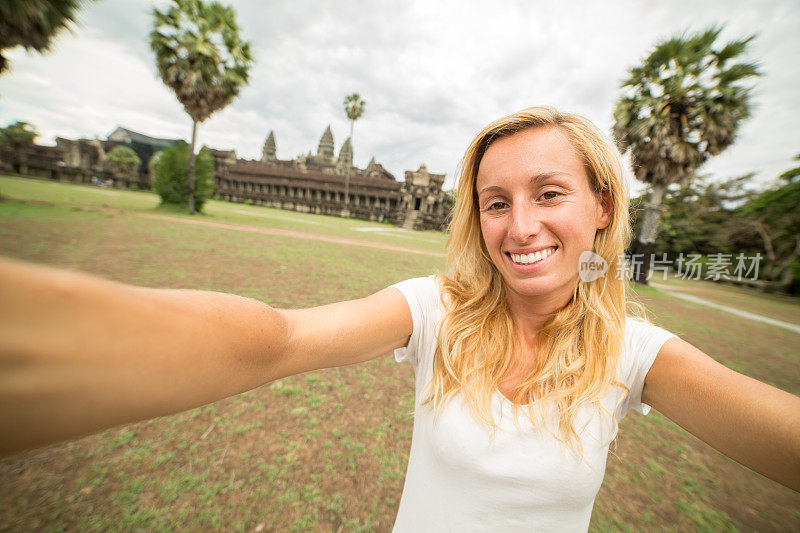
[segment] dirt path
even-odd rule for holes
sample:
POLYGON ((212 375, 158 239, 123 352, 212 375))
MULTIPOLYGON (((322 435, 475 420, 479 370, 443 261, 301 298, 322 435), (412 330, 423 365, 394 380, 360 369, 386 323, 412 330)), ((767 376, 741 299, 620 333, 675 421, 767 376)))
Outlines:
POLYGON ((800 326, 786 322, 778 320, 733 308, 693 296, 674 291, 668 286, 650 282, 651 286, 669 295, 694 303, 723 311, 748 319, 772 325, 800 333, 800 326))
POLYGON ((175 217, 164 215, 141 213, 133 211, 115 210, 115 211, 146 218, 187 224, 221 228, 259 234, 317 241, 356 246, 361 246, 408 253, 412 253, 440 257, 446 257, 445 253, 421 250, 386 244, 335 237, 290 230, 262 228, 245 225, 175 217))

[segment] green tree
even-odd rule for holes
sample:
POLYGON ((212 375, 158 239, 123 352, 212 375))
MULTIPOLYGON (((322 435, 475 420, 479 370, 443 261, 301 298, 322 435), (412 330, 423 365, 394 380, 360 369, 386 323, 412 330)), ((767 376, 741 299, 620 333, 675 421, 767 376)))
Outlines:
POLYGON ((214 158, 208 150, 201 150, 195 160, 195 186, 192 190, 193 196, 193 204, 189 204, 188 169, 190 154, 189 146, 186 142, 181 141, 156 153, 149 163, 154 189, 161 198, 162 204, 193 205, 197 211, 201 212, 204 204, 214 191, 214 158))
POLYGON ((106 155, 106 159, 112 170, 128 174, 132 174, 138 169, 141 164, 141 160, 134 150, 127 146, 120 146, 115 147, 106 155))
MULTIPOLYGON (((800 180, 785 182, 782 174, 773 187, 757 193, 744 187, 752 181, 753 173, 720 181, 712 181, 708 175, 702 175, 682 187, 671 186, 664 195, 665 214, 659 219, 659 229, 653 250, 658 259, 665 253, 674 266, 679 254, 730 254, 732 269, 737 263, 737 256, 742 253, 747 259, 746 265, 759 253, 761 258, 758 269, 758 280, 766 282, 765 289, 795 294, 800 293, 800 191, 800 180)), ((631 222, 635 233, 641 229, 643 206, 647 199, 646 193, 631 199, 631 222)))
POLYGON ((193 122, 187 180, 189 209, 192 214, 196 209, 192 192, 195 187, 195 153, 197 125, 228 105, 248 81, 248 74, 252 61, 249 42, 241 40, 233 9, 213 1, 207 3, 201 0, 173 0, 173 5, 163 11, 153 9, 154 29, 150 35, 150 45, 156 57, 156 62, 161 79, 174 93, 193 122))
MULTIPOLYGON (((354 93, 345 97, 343 104, 346 115, 350 121, 350 139, 353 156, 353 162, 355 161, 354 154, 354 142, 353 138, 354 126, 355 121, 361 118, 364 112, 366 102, 362 99, 358 93, 354 93)), ((349 201, 349 184, 352 165, 348 165, 346 170, 345 193, 345 206, 347 206, 349 201)))
POLYGON ((791 178, 791 169, 780 176, 776 186, 758 194, 736 210, 735 215, 728 224, 728 234, 731 241, 748 244, 750 249, 754 251, 763 252, 765 258, 760 277, 771 283, 769 289, 795 293, 800 291, 800 180, 791 178))
MULTIPOLYGON (((800 176, 800 166, 796 166, 791 169, 786 171, 779 176, 780 179, 786 181, 790 183, 796 181, 800 176)), ((800 162, 800 153, 794 156, 793 160, 800 162)))
MULTIPOLYGON (((673 185, 665 192, 663 201, 664 213, 660 219, 657 237, 654 243, 654 252, 659 258, 666 254, 668 258, 673 260, 680 254, 696 254, 729 253, 735 250, 727 233, 725 226, 733 215, 735 207, 752 195, 743 187, 752 180, 753 174, 748 174, 721 181, 712 179, 707 175, 700 175, 691 182, 681 186, 673 185)), ((634 233, 638 233, 642 226, 642 216, 647 199, 647 193, 631 199, 631 221, 634 233)))
POLYGON ((651 190, 642 225, 633 253, 642 254, 645 260, 643 266, 636 274, 636 281, 646 284, 653 247, 657 235, 665 190, 672 184, 687 184, 693 179, 696 169, 711 157, 720 153, 733 143, 742 121, 750 115, 751 89, 747 85, 751 78, 760 75, 755 64, 738 61, 753 37, 732 41, 720 46, 715 44, 723 28, 713 27, 694 34, 674 37, 658 43, 641 64, 630 69, 628 78, 622 83, 623 93, 614 110, 614 134, 622 153, 630 152, 636 178, 650 185, 651 190))
POLYGON ((38 133, 32 125, 26 122, 17 121, 0 130, 0 146, 8 147, 17 150, 24 147, 33 145, 38 133))
POLYGON ((76 12, 86 0, 2 0, 0 4, 0 75, 9 67, 7 60, 3 55, 4 50, 18 46, 24 46, 28 51, 33 50, 41 53, 49 50, 53 38, 61 29, 69 27, 75 20, 76 12))

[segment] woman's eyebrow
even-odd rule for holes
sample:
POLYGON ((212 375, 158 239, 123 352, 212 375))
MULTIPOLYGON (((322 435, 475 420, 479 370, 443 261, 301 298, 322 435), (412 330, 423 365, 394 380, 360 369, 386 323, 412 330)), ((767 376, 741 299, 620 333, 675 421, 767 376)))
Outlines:
MULTIPOLYGON (((554 171, 550 172, 536 174, 530 178, 529 185, 533 186, 544 180, 545 180, 554 176, 563 175, 568 175, 568 173, 560 171, 554 171)), ((492 185, 482 188, 478 193, 478 195, 488 192, 500 191, 504 190, 502 186, 496 185, 492 185)))
POLYGON ((570 174, 560 171, 550 171, 552 172, 540 173, 535 175, 531 177, 529 181, 529 185, 535 185, 542 181, 555 176, 563 175, 566 176, 570 174))
POLYGON ((478 192, 479 197, 483 193, 489 192, 502 191, 503 189, 502 187, 495 185, 491 186, 489 186, 485 187, 478 192))

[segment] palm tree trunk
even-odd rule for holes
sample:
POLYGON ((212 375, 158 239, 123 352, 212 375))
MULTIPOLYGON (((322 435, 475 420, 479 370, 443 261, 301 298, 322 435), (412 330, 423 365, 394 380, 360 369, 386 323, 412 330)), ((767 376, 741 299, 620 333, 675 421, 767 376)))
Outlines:
POLYGON ((666 186, 659 184, 654 184, 651 191, 649 201, 645 206, 645 211, 642 226, 638 240, 632 254, 633 279, 637 282, 643 284, 648 284, 649 272, 651 268, 654 244, 658 234, 658 226, 662 211, 663 198, 666 186))
MULTIPOLYGON (((352 161, 351 163, 347 165, 346 171, 345 192, 345 209, 347 209, 349 201, 349 184, 351 171, 352 161)), ((351 151, 354 155, 353 144, 353 127, 355 121, 351 120, 350 137, 351 147, 351 151)), ((349 211, 348 214, 349 217, 349 211)))
POLYGON ((188 203, 190 214, 195 214, 196 211, 195 206, 195 150, 197 130, 197 121, 193 121, 192 137, 191 142, 188 160, 187 171, 187 182, 189 194, 188 203))

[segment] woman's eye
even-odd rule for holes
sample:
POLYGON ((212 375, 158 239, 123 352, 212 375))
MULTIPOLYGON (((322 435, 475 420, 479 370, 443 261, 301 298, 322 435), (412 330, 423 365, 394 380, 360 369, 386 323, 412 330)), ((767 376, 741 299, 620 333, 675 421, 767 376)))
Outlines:
POLYGON ((503 202, 498 201, 492 203, 488 206, 488 210, 499 210, 505 208, 506 204, 503 202))
POLYGON ((554 191, 547 191, 542 194, 542 198, 546 200, 553 200, 559 195, 561 195, 561 193, 554 191), (548 197, 547 195, 552 195, 548 197))

